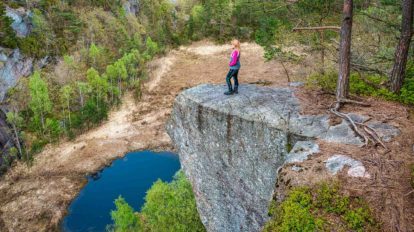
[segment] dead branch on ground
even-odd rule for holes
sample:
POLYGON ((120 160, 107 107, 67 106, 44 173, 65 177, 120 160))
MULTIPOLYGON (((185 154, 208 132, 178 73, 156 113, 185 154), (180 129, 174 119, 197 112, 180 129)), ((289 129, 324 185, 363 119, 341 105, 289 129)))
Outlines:
POLYGON ((341 27, 335 26, 321 26, 319 27, 297 27, 293 28, 294 33, 295 32, 297 31, 312 30, 329 30, 340 31, 341 27))
POLYGON ((374 144, 375 145, 381 145, 386 151, 390 151, 381 139, 377 132, 371 127, 366 124, 366 122, 357 122, 351 118, 351 116, 345 113, 343 113, 339 111, 342 105, 346 103, 355 104, 363 106, 370 106, 370 104, 356 101, 348 99, 340 99, 332 104, 329 111, 333 114, 347 121, 350 125, 353 130, 357 135, 358 136, 363 139, 364 145, 364 146, 368 146, 370 142, 374 144))

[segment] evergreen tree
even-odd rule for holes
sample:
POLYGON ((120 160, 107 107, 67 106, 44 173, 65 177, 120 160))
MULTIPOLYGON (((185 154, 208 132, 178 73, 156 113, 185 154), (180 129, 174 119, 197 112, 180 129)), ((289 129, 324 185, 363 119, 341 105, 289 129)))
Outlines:
POLYGON ((13 48, 17 47, 17 40, 15 32, 12 28, 11 25, 13 21, 12 20, 12 19, 7 16, 6 15, 6 7, 4 3, 4 1, 0 1, 0 46, 9 48, 13 48))
POLYGON ((114 232, 144 231, 143 230, 142 225, 141 225, 138 217, 134 212, 133 207, 129 206, 125 199, 120 196, 119 198, 115 200, 116 210, 112 211, 111 214, 112 219, 114 222, 114 232))

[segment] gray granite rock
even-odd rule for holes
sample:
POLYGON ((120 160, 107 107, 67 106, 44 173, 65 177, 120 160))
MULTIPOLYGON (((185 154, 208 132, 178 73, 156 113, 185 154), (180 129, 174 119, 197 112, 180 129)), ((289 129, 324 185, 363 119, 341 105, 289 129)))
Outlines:
MULTIPOLYGON (((317 144, 305 142, 319 139, 333 142, 358 145, 362 143, 345 122, 336 126, 329 126, 329 117, 325 115, 308 116, 300 114, 300 105, 292 90, 288 88, 276 88, 260 87, 253 85, 244 85, 240 86, 238 95, 226 96, 222 94, 226 89, 226 85, 215 85, 205 84, 186 90, 177 96, 170 119, 166 126, 173 143, 178 151, 183 169, 192 184, 200 217, 207 230, 214 232, 235 232, 244 231, 253 232, 260 231, 268 218, 268 208, 274 192, 278 169, 287 161, 304 160, 310 154, 317 152, 318 148, 317 144), (287 154, 288 144, 296 144, 293 153, 287 154)), ((353 169, 352 175, 357 175, 362 170, 358 165, 353 169)), ((342 167, 347 164, 355 164, 349 160, 343 164, 339 163, 334 167, 342 167)))
POLYGON ((2 59, 3 65, 0 69, 0 102, 2 102, 7 92, 10 88, 14 87, 20 78, 31 74, 33 70, 33 63, 34 63, 32 58, 27 58, 21 54, 19 49, 10 50, 8 49, 4 49, 0 47, 0 58, 2 59))
POLYGON ((126 0, 125 2, 124 0, 123 7, 124 9, 127 14, 137 15, 139 11, 139 0, 126 0))
POLYGON ((392 139, 401 134, 401 131, 397 128, 391 125, 378 122, 374 122, 367 124, 376 131, 381 139, 386 142, 390 142, 392 139))
POLYGON ((363 165, 360 161, 351 158, 351 157, 343 155, 337 155, 339 154, 335 155, 334 155, 327 160, 325 161, 326 165, 326 167, 331 174, 335 175, 340 171, 346 166, 350 167, 349 168, 347 174, 352 177, 357 177, 370 178, 370 174, 368 173, 363 165))
POLYGON ((19 49, 15 49, 11 52, 4 49, 0 48, 0 57, 8 57, 4 63, 3 67, 0 68, 0 102, 4 100, 5 95, 10 88, 15 86, 18 81, 21 77, 31 75, 33 68, 33 59, 24 57, 21 53, 19 49))
POLYGON ((313 141, 298 141, 294 146, 293 148, 286 157, 285 163, 289 163, 302 162, 308 159, 309 155, 311 155, 319 152, 319 145, 313 141))
POLYGON ((291 87, 303 87, 305 84, 306 83, 300 82, 290 82, 289 85, 291 87))
POLYGON ((32 13, 31 11, 27 11, 23 8, 14 9, 9 7, 6 7, 6 15, 11 18, 13 19, 12 25, 11 26, 14 30, 15 31, 17 36, 20 37, 24 37, 28 36, 31 32, 32 28, 32 13))

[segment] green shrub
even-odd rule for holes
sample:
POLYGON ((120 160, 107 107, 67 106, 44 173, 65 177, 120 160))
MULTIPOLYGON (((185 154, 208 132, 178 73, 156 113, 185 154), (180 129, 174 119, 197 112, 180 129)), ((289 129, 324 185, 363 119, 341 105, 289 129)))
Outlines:
POLYGON ((163 182, 159 180, 149 189, 145 198, 146 201, 142 209, 142 213, 134 213, 132 210, 122 198, 116 200, 117 209, 111 213, 114 223, 113 227, 115 231, 156 231, 165 232, 169 231, 180 232, 204 232, 205 229, 200 220, 196 207, 196 203, 190 182, 186 178, 183 172, 180 171, 175 175, 174 180, 170 183, 163 182), (135 228, 130 230, 127 228, 135 228))
POLYGON ((30 153, 32 154, 36 154, 41 152, 46 144, 48 143, 48 141, 43 139, 37 139, 32 142, 31 147, 30 153))
POLYGON ((140 221, 138 217, 131 206, 129 206, 125 199, 120 196, 119 198, 115 200, 116 210, 112 211, 111 213, 111 217, 114 222, 113 231, 116 232, 142 231, 143 229, 140 221))
POLYGON ((285 200, 280 203, 273 201, 270 208, 269 213, 272 219, 265 225, 264 232, 313 231, 339 231, 343 230, 364 231, 375 231, 378 227, 367 204, 361 199, 341 195, 339 191, 339 185, 335 183, 331 184, 323 183, 312 188, 306 187, 298 187, 291 190, 285 200))
POLYGON ((91 125, 95 125, 99 123, 103 120, 107 119, 108 115, 108 107, 107 103, 103 102, 101 102, 99 107, 94 99, 89 99, 86 103, 84 107, 81 109, 82 117, 81 116, 84 125, 85 123, 90 127, 91 125))
POLYGON ((142 215, 146 223, 147 228, 151 231, 175 231, 179 232, 190 231, 195 232, 200 231, 205 231, 204 227, 202 224, 197 211, 195 199, 190 182, 186 178, 183 172, 178 172, 171 183, 166 183, 158 180, 147 193, 145 198, 146 202, 142 209, 142 215))
POLYGON ((145 52, 144 52, 143 56, 145 60, 149 60, 153 58, 160 50, 158 44, 151 39, 151 37, 148 37, 146 40, 145 52))
POLYGON ((348 228, 353 230, 356 231, 366 231, 366 227, 371 225, 371 226, 376 224, 375 220, 372 217, 372 213, 368 206, 364 201, 360 199, 356 199, 355 204, 360 207, 356 207, 355 209, 350 209, 346 211, 344 216, 343 217, 344 219, 347 223, 348 228))
POLYGON ((286 199, 279 206, 275 206, 271 207, 270 214, 273 218, 265 227, 264 230, 266 232, 275 231, 288 232, 295 231, 299 232, 314 231, 321 226, 323 223, 321 219, 312 214, 311 210, 312 206, 312 196, 309 188, 296 188, 291 191, 286 199))
POLYGON ((349 198, 345 196, 341 196, 339 193, 339 185, 337 184, 333 184, 329 185, 325 183, 322 183, 317 189, 316 193, 317 197, 314 203, 315 207, 323 209, 327 212, 330 213, 335 213, 340 214, 345 213, 349 204, 349 198))

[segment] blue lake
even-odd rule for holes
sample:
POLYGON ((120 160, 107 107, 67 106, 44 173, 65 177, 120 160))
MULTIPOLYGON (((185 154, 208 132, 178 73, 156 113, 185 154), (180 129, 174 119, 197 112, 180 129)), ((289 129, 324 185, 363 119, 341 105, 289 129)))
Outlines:
POLYGON ((62 223, 62 230, 68 232, 82 232, 86 231, 95 232, 100 232, 105 231, 106 225, 113 224, 109 213, 115 209, 114 200, 120 195, 138 212, 143 205, 146 193, 153 183, 159 179, 170 182, 174 175, 180 168, 178 156, 169 152, 165 152, 157 153, 149 151, 143 151, 141 152, 135 152, 127 154, 125 158, 114 161, 112 165, 106 168, 101 172, 88 178, 88 183, 69 207, 68 214, 64 219, 62 223))

